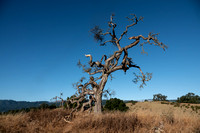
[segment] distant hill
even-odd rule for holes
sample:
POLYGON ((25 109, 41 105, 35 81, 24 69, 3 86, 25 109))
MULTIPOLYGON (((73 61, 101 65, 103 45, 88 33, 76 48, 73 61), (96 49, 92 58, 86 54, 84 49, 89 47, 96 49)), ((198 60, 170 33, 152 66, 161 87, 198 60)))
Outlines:
POLYGON ((48 103, 49 105, 49 102, 45 101, 40 101, 32 102, 22 101, 6 100, 0 100, 0 112, 6 112, 10 110, 15 110, 25 108, 35 107, 39 107, 42 103, 48 103))
MULTIPOLYGON (((0 112, 6 112, 10 110, 15 110, 25 108, 38 107, 43 103, 51 104, 51 102, 45 101, 40 101, 32 102, 22 101, 6 100, 0 100, 0 112)), ((107 100, 105 99, 102 100, 102 105, 105 105, 107 100)), ((168 100, 171 102, 175 102, 177 100, 168 100)), ((124 100, 125 103, 127 103, 128 101, 132 101, 130 100, 124 100)), ((147 100, 152 101, 152 99, 149 99, 147 100)))
MULTIPOLYGON (((22 101, 6 100, 0 100, 0 112, 6 112, 10 110, 15 110, 25 108, 38 107, 43 103, 51 104, 51 102, 45 101, 40 101, 32 102, 22 101)), ((102 100, 102 105, 105 105, 106 101, 107 100, 102 100)))

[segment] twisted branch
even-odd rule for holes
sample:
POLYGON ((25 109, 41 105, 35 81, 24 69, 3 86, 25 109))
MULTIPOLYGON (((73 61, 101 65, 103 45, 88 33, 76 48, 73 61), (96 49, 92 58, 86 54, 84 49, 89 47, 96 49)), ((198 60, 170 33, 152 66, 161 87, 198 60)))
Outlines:
POLYGON ((141 17, 138 19, 135 14, 132 14, 130 15, 134 17, 131 18, 127 17, 128 20, 133 22, 132 23, 132 24, 126 26, 126 30, 122 33, 119 39, 119 41, 122 39, 125 34, 127 34, 128 30, 128 28, 132 27, 138 23, 139 21, 143 20, 143 17, 141 17))

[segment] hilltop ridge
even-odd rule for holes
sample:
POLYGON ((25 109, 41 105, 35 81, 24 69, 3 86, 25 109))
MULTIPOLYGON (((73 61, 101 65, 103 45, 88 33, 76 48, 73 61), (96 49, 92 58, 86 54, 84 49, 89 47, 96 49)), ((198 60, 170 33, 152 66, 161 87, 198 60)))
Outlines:
POLYGON ((42 103, 46 103, 48 104, 51 102, 45 101, 34 101, 36 102, 23 101, 7 100, 0 100, 0 112, 6 112, 10 110, 15 110, 24 108, 39 107, 42 103))

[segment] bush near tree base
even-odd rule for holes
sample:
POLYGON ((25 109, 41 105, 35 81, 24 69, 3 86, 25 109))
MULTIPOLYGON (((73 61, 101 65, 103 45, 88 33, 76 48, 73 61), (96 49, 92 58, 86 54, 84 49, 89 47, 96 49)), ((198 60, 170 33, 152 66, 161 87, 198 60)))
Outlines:
POLYGON ((111 110, 109 111, 113 110, 126 111, 130 108, 129 107, 128 108, 124 102, 122 102, 124 101, 117 98, 111 98, 111 99, 106 101, 106 103, 104 107, 104 110, 111 110))

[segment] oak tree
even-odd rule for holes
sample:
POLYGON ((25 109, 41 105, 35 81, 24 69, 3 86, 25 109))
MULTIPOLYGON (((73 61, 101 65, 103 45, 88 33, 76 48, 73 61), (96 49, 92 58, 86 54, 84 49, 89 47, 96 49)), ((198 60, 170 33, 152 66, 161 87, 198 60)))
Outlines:
POLYGON ((100 60, 94 61, 91 54, 85 54, 85 56, 89 58, 89 63, 86 65, 82 64, 79 60, 78 64, 83 70, 91 76, 88 82, 83 83, 82 80, 76 84, 77 92, 77 96, 71 99, 71 103, 76 102, 78 106, 75 110, 80 107, 80 103, 82 102, 85 97, 89 96, 89 100, 82 104, 82 111, 87 104, 91 108, 93 102, 94 104, 94 113, 102 113, 102 95, 106 92, 105 87, 109 76, 112 76, 112 73, 121 70, 126 73, 129 69, 133 68, 139 70, 140 74, 135 74, 134 82, 142 81, 140 87, 146 86, 146 81, 149 81, 152 77, 152 73, 144 73, 139 65, 133 63, 132 59, 129 55, 129 50, 139 45, 142 49, 142 52, 145 53, 144 48, 143 50, 144 45, 148 44, 158 46, 164 50, 168 47, 157 39, 158 34, 149 33, 148 36, 139 35, 133 36, 128 37, 128 40, 133 41, 129 44, 125 45, 121 43, 122 39, 126 39, 124 35, 128 36, 128 32, 130 28, 132 28, 137 25, 141 21, 143 21, 143 17, 139 17, 139 19, 136 15, 132 14, 126 19, 131 23, 125 27, 124 31, 120 34, 116 34, 117 25, 114 20, 114 15, 111 15, 110 20, 108 23, 108 29, 104 32, 99 26, 95 26, 91 31, 94 35, 94 39, 100 43, 100 46, 105 46, 109 44, 116 46, 117 50, 113 52, 111 56, 106 55, 102 53, 102 57, 100 60))
POLYGON ((167 100, 167 96, 163 95, 159 93, 160 94, 154 94, 153 97, 153 101, 166 101, 167 100))

